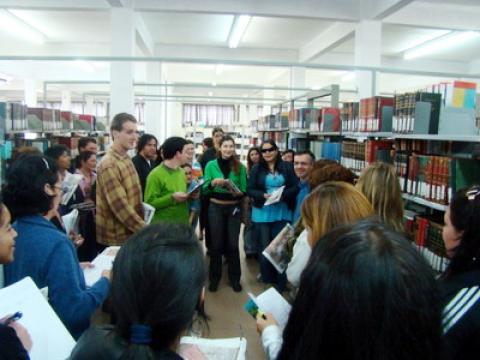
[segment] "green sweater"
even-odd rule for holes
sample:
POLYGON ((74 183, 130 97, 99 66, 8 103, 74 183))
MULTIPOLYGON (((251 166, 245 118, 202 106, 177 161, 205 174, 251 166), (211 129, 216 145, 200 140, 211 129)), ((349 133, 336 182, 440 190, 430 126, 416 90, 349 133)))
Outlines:
MULTIPOLYGON (((216 159, 209 161, 205 169, 204 178, 203 193, 208 194, 213 192, 220 193, 230 193, 222 187, 216 186, 212 189, 209 185, 213 179, 224 179, 224 176, 220 168, 216 159)), ((241 191, 245 193, 247 188, 247 182, 246 169, 244 165, 240 163, 239 166, 239 173, 237 174, 233 171, 234 170, 230 171, 228 179, 230 179, 241 191)))
POLYGON ((167 222, 183 223, 188 224, 189 218, 188 201, 180 203, 178 203, 173 199, 172 194, 176 192, 187 192, 186 177, 184 171, 180 168, 174 170, 169 168, 161 164, 151 171, 147 178, 145 193, 145 202, 153 206, 156 210, 153 218, 152 223, 167 222))

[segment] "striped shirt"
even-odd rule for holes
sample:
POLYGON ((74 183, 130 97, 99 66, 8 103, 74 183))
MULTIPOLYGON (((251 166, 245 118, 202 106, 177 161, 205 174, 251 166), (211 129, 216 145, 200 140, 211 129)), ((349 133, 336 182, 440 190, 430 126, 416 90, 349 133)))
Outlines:
POLYGON ((111 148, 98 167, 97 176, 97 187, 96 198, 97 202, 96 213, 96 230, 97 242, 106 246, 121 245, 126 241, 129 236, 138 231, 144 227, 142 199, 142 191, 138 175, 131 159, 127 154, 122 155, 111 148))

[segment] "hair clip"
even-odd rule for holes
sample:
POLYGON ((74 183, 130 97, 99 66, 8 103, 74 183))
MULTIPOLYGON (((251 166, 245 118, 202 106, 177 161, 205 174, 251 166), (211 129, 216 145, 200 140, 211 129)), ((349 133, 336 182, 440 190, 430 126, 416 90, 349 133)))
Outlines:
POLYGON ((48 171, 49 169, 50 171, 50 168, 48 162, 45 158, 42 157, 42 159, 48 171))

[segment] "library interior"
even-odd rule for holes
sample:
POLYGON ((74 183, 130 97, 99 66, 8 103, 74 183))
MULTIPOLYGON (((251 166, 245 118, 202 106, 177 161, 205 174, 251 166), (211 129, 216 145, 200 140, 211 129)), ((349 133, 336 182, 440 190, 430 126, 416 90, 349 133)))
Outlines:
POLYGON ((270 359, 477 359, 480 351, 480 93, 480 0, 255 0, 0 0, 0 359, 270 359))

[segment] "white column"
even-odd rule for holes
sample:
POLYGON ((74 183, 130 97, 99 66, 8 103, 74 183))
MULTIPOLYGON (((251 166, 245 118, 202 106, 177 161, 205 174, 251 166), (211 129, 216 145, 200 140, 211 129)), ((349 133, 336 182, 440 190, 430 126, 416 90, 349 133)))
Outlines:
POLYGON ((61 94, 61 110, 71 111, 71 91, 69 90, 63 90, 61 94))
MULTIPOLYGON (((304 88, 306 84, 305 78, 305 74, 306 72, 305 68, 299 67, 291 67, 290 72, 290 87, 297 88, 304 88)), ((301 91, 290 91, 289 96, 291 98, 302 95, 305 92, 301 91)))
POLYGON ((37 107, 37 84, 35 79, 24 79, 24 94, 25 104, 29 107, 37 107))
MULTIPOLYGON (((121 112, 134 113, 134 91, 133 87, 134 75, 134 63, 113 61, 110 66, 111 84, 110 111, 110 118, 121 112)), ((135 33, 134 10, 127 8, 111 8, 111 56, 134 56, 135 52, 135 33)))
MULTIPOLYGON (((355 31, 355 50, 354 57, 356 66, 381 66, 381 22, 373 20, 365 20, 358 24, 355 31)), ((356 71, 356 83, 358 90, 358 99, 368 98, 375 95, 378 81, 377 78, 374 84, 373 74, 368 71, 356 71)))
MULTIPOLYGON (((158 98, 153 99, 145 98, 145 132, 152 134, 157 137, 160 144, 165 140, 165 118, 163 108, 163 102, 158 98)), ((148 82, 161 83, 161 64, 152 62, 147 64, 147 76, 148 82)), ((163 92, 163 88, 158 86, 146 87, 146 93, 160 96, 163 92)))
POLYGON ((96 115, 95 113, 96 111, 94 103, 94 99, 93 96, 87 96, 89 95, 85 96, 85 102, 84 113, 87 115, 96 115))

